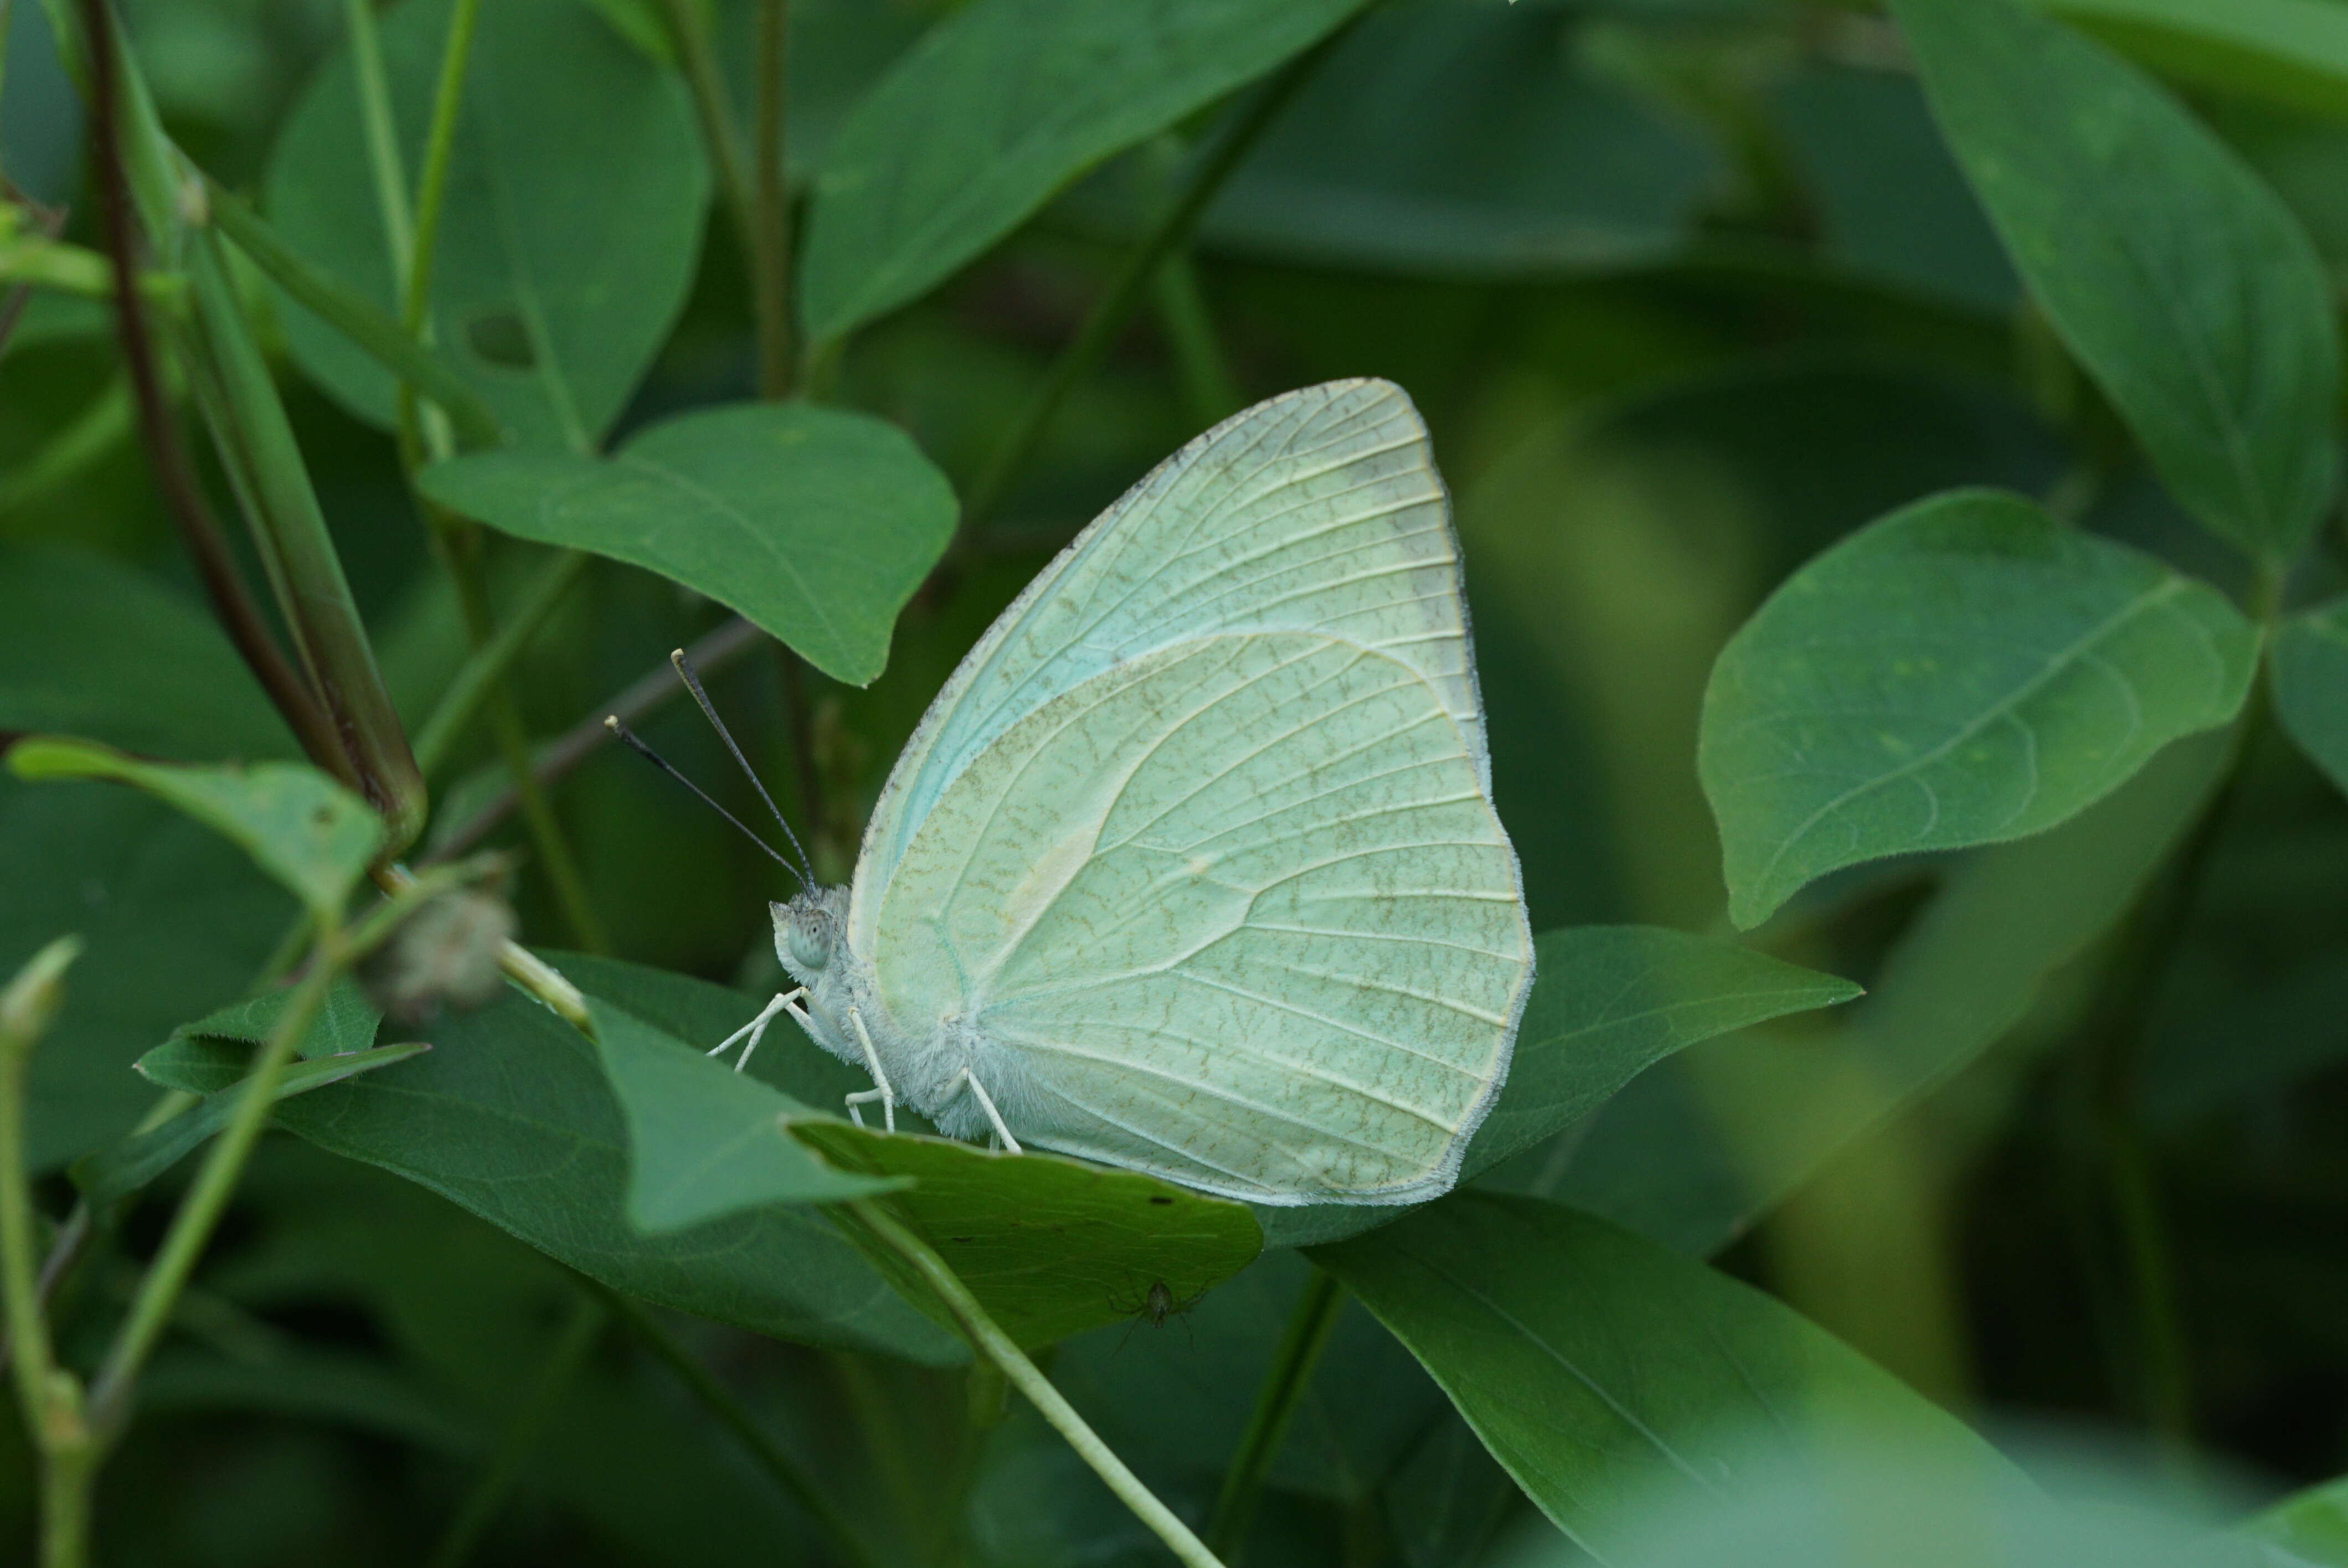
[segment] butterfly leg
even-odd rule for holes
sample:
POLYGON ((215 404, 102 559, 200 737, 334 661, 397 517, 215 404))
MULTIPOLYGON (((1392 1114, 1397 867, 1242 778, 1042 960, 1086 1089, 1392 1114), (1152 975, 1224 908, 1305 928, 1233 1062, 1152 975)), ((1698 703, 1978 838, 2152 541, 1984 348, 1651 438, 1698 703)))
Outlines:
POLYGON ((965 1086, 972 1092, 984 1112, 1001 1146, 1014 1154, 1024 1153, 1021 1145, 1009 1131, 994 1102, 978 1080, 966 1069, 963 1069, 950 1083, 942 1099, 948 1102, 965 1086))
POLYGON ((848 1017, 858 1039, 869 1071, 876 1086, 873 1090, 846 1097, 853 1118, 857 1104, 877 1098, 882 1102, 886 1130, 893 1134, 895 1096, 858 1009, 851 1007, 848 1009, 848 1017))
POLYGON ((705 1053, 710 1056, 719 1056, 747 1036, 747 1041, 736 1066, 736 1071, 743 1071, 775 1015, 787 1010, 804 1023, 804 1017, 795 1005, 798 999, 807 994, 804 988, 798 988, 790 992, 778 994, 748 1023, 705 1053))

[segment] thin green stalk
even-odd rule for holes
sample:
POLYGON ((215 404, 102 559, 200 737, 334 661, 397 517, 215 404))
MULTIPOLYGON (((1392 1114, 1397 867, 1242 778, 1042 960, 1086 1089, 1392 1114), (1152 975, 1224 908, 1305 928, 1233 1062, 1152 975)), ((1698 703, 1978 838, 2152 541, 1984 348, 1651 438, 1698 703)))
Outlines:
POLYGON ((705 143, 742 253, 742 261, 757 296, 757 282, 762 272, 757 236, 757 200, 736 141, 733 111, 707 38, 688 0, 661 0, 661 8, 688 85, 705 143))
POLYGON ((38 1279, 36 1224, 26 1169, 24 1133, 26 1090, 34 1048, 60 1005, 64 972, 79 955, 83 944, 76 938, 62 938, 42 948, 0 995, 0 1304, 5 1306, 17 1395, 27 1431, 46 1466, 54 1444, 81 1437, 78 1403, 61 1384, 43 1308, 38 1279))
POLYGON ((1260 1386, 1250 1421, 1222 1481, 1207 1536, 1213 1550, 1233 1563, 1238 1562, 1269 1470, 1336 1323, 1343 1299, 1342 1289, 1334 1276, 1316 1269, 1294 1308, 1283 1337, 1260 1386))
POLYGON ((706 1409, 735 1436, 753 1460, 809 1515, 841 1557, 855 1568, 880 1568, 880 1562, 820 1487, 690 1351, 649 1316, 639 1304, 598 1282, 582 1277, 639 1341, 678 1377, 706 1409))
POLYGON ((400 380, 404 386, 445 411, 468 445, 491 447, 502 443, 505 436, 495 414, 445 361, 396 321, 296 253, 238 197, 208 180, 206 190, 209 214, 263 274, 400 380))
POLYGON ((1223 1568, 1216 1554, 1131 1472, 992 1317, 937 1253, 871 1200, 854 1200, 842 1206, 870 1235, 910 1265, 938 1297, 976 1352, 993 1362, 1131 1512, 1157 1535, 1187 1568, 1223 1568))
POLYGON ((785 97, 787 86, 788 0, 759 0, 757 26, 757 92, 754 115, 755 213, 752 220, 753 295, 758 352, 760 397, 778 401, 789 393, 792 364, 788 294, 789 209, 785 182, 785 97))
POLYGON ((1202 430, 1215 425, 1241 408, 1241 395, 1225 357, 1198 281, 1197 270, 1188 250, 1178 250, 1168 255, 1153 280, 1159 321, 1171 350, 1177 375, 1192 423, 1202 430))
MULTIPOLYGON (((425 162, 416 200, 414 240, 402 277, 402 326, 417 343, 427 346, 431 340, 429 313, 430 284, 458 118, 461 108, 465 77, 479 15, 479 0, 457 0, 444 46, 427 142, 425 162)), ((453 446, 445 420, 436 410, 425 409, 420 419, 427 450, 437 459, 448 456, 453 446)), ((403 431, 417 423, 413 390, 403 385, 400 394, 400 415, 403 431)))
POLYGON ((494 687, 502 681, 518 655, 544 623, 587 564, 582 552, 563 549, 549 557, 511 612, 489 641, 479 647, 458 673, 418 733, 414 749, 419 767, 429 778, 446 759, 448 751, 478 715, 494 687))
POLYGON ((128 380, 118 375, 78 415, 14 470, 0 478, 0 514, 5 514, 49 494, 92 466, 134 433, 133 402, 128 380))
POLYGON ((127 1419, 134 1383, 169 1322, 172 1307, 223 1213, 250 1153, 268 1122, 285 1070, 324 1005, 328 989, 341 971, 338 933, 322 933, 316 959, 291 994, 276 1025, 247 1077, 228 1123, 218 1136, 176 1214, 93 1383, 90 1406, 93 1427, 109 1436, 127 1419))
POLYGON ((501 1511, 557 1408, 608 1323, 609 1314, 601 1300, 582 1296, 523 1401, 507 1425, 491 1460, 464 1501, 444 1535, 427 1560, 429 1568, 461 1568, 501 1511))
POLYGON ((1126 260, 971 486, 954 548, 959 552, 985 527, 1042 440, 1055 415, 1071 393, 1093 373, 1144 292, 1169 255, 1184 242, 1210 201, 1301 87, 1330 46, 1326 41, 1289 64, 1249 102, 1184 192, 1126 260))
POLYGON ((393 112, 372 0, 345 0, 345 12, 359 98, 363 132, 387 253, 393 258, 395 281, 404 299, 407 261, 413 250, 412 232, 405 197, 407 182, 393 112))

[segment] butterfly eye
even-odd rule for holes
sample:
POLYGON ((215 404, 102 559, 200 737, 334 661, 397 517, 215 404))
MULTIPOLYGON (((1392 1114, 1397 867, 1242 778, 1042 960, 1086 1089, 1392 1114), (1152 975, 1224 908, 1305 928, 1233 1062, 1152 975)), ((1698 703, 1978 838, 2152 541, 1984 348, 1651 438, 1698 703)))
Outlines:
POLYGON ((823 940, 822 934, 808 925, 794 921, 789 925, 786 938, 792 959, 801 968, 809 970, 819 970, 827 965, 829 955, 829 944, 823 940))

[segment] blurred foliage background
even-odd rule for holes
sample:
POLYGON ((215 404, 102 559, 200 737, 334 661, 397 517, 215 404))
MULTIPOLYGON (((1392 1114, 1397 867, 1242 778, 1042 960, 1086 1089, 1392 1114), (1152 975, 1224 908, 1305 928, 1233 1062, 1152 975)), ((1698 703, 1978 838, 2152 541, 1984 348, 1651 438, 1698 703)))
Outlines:
MULTIPOLYGON (((1694 773, 1697 705, 1718 648, 1788 569, 1892 506, 1955 484, 2001 484, 2222 583, 2240 569, 2175 509, 2035 315, 1933 129, 1896 32, 1869 10, 1786 0, 1397 0, 1353 27, 1211 206, 1191 247, 1063 414, 951 589, 917 598, 870 689, 815 682, 812 762, 833 802, 864 805, 953 661, 1062 541, 1161 456, 1246 400, 1337 375, 1391 376, 1426 414, 1463 534, 1499 803, 1523 858, 1535 927, 1640 920, 1726 934, 1718 841, 1694 773)), ((278 1138, 266 1146, 100 1498, 105 1561, 185 1563, 410 1563, 427 1553, 575 1317, 561 1270, 512 1239, 393 1177, 278 1138)), ((2190 1431, 2255 1491, 2348 1471, 2348 804, 2311 765, 2267 736, 2226 805, 2170 956, 2138 979, 2146 1046, 2135 1087, 2168 1213, 2190 1431)), ((2130 948, 2125 929, 2023 980, 2034 999, 1995 1047, 1803 1182, 1723 1259, 1993 1434, 2073 1420, 2131 1450, 2154 1419, 2089 1153, 2092 1091, 2062 1052, 2130 948)), ((201 830, 127 794, 0 783, 0 969, 66 927, 88 933, 52 1117, 34 1132, 52 1160, 128 1127, 144 1106, 129 1059, 246 986, 283 922, 283 898, 201 830)), ((1148 1562, 1148 1544, 1050 1436, 1018 1416, 978 1457, 935 1422, 948 1375, 688 1325, 695 1348, 906 1561, 937 1536, 955 1475, 972 1480, 972 1559, 1008 1564, 1148 1562)), ((891 419, 966 486, 1205 128, 1191 125, 1101 168, 948 287, 858 335, 837 371, 837 400, 891 419)), ((804 1526, 655 1365, 612 1335, 594 1337, 473 1561, 677 1563, 797 1561, 804 1526)), ((149 487, 100 305, 40 292, 0 357, 0 619, 132 570, 160 585, 156 616, 195 616, 193 579, 149 487)), ((1469 1563, 1522 1506, 1406 1354, 1353 1309, 1275 1471, 1259 1562, 1469 1563)), ((777 978, 764 909, 777 876, 651 771, 607 751, 564 777, 553 798, 617 954, 757 989, 777 978)), ((1209 1493, 1302 1267, 1278 1255, 1182 1319, 1072 1342, 1053 1368, 1144 1471, 1176 1497, 1209 1493)), ((123 13, 168 126, 223 186, 258 192, 282 128, 344 31, 337 0, 129 0, 123 13)), ((281 382, 396 703, 418 724, 463 658, 452 591, 428 561, 391 446, 285 360, 281 382)), ((522 657, 518 691, 532 737, 566 732, 725 612, 651 575, 596 560, 522 657)), ((2348 261, 2348 121, 2184 61, 2153 61, 2291 202, 2336 274, 2348 261)), ((791 8, 789 159, 803 180, 847 108, 942 9, 915 0, 797 0, 791 8)), ((14 6, 0 98, 0 171, 89 241, 84 121, 37 4, 14 6)), ((714 209, 684 313, 615 436, 681 407, 751 395, 756 360, 733 238, 714 209)), ((1772 950, 1867 982, 1915 915, 1929 867, 1896 862, 1829 880, 1764 931, 1772 950)), ((777 662, 755 651, 710 682, 788 808, 800 811, 777 662)), ((1607 1117, 1767 1119, 1783 1107, 1704 1089, 1702 1051, 1635 1086, 1607 1117)), ((496 757, 477 737, 433 781, 441 834, 498 790, 496 757)), ((642 729, 696 778, 724 779, 724 755, 692 711, 671 705, 642 729)), ((14 1422, 0 1424, 0 1537, 30 1540, 31 1474, 14 1422)), ((197 692, 179 716, 232 752, 266 717, 197 692)), ((529 940, 575 940, 527 859, 515 888, 529 940)), ((815 849, 827 875, 845 875, 860 820, 836 804, 815 849)), ((722 62, 747 80, 747 5, 715 0, 722 62)), ((637 46, 658 38, 632 0, 574 0, 637 46)), ((518 551, 490 556, 495 591, 516 589, 518 551)), ((98 666, 130 688, 186 672, 98 666)), ((103 626, 71 651, 103 661, 103 626)))

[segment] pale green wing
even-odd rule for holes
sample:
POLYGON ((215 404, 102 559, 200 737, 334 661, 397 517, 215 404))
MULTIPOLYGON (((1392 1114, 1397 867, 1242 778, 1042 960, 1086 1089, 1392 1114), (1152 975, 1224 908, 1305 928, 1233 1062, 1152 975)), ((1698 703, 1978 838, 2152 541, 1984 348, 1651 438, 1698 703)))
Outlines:
POLYGON ((1020 596, 963 661, 901 755, 870 818, 857 871, 849 925, 852 947, 870 956, 877 904, 906 848, 958 774, 1011 726, 1048 701, 1124 661, 1186 639, 1236 630, 1318 630, 1382 651, 1422 677, 1459 731, 1480 779, 1488 773, 1482 723, 1466 638, 1454 538, 1423 425, 1405 393, 1385 381, 1356 379, 1293 391, 1242 412, 1170 456, 1086 528, 1020 596))
POLYGON ((1514 854, 1487 797, 1479 763, 1435 685, 1402 661, 1351 641, 1306 633, 1254 632, 1195 639, 1127 661, 1055 698, 1001 733, 947 787, 901 856, 877 912, 877 981, 899 1025, 919 1035, 959 1016, 987 1041, 973 1066, 1023 1140, 1259 1202, 1407 1202, 1444 1191, 1504 1075, 1533 956, 1514 854))

